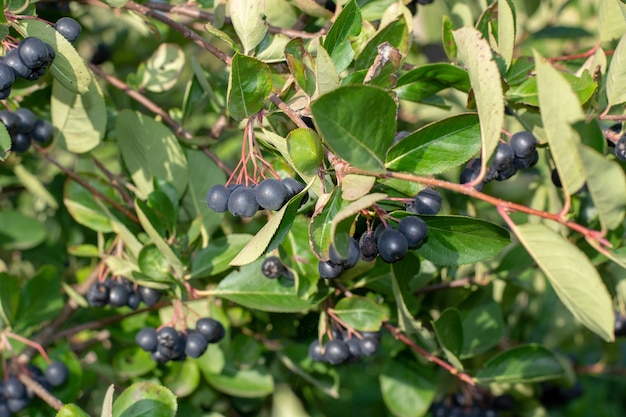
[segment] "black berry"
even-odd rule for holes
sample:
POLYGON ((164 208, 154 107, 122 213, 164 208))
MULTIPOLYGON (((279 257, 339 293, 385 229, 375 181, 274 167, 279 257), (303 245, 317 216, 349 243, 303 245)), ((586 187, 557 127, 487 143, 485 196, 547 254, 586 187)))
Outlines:
POLYGON ((325 360, 329 363, 335 365, 341 364, 347 360, 350 356, 350 352, 347 345, 342 340, 334 339, 329 341, 326 345, 324 355, 325 360))
POLYGON ((102 282, 96 282, 91 285, 86 294, 86 298, 90 305, 98 307, 103 307, 108 303, 109 297, 109 287, 108 283, 102 282))
POLYGON ((0 113, 0 120, 5 126, 8 132, 11 136, 15 134, 19 131, 20 123, 20 119, 12 112, 3 109, 0 113))
POLYGON ((256 200, 259 206, 265 209, 272 210, 279 210, 283 205, 287 195, 288 195, 288 191, 284 184, 279 180, 269 178, 271 179, 266 179, 259 183, 254 189, 256 200))
POLYGON ((498 171, 497 176, 495 179, 498 181, 504 181, 512 177, 517 171, 516 166, 515 168, 514 162, 513 164, 504 170, 498 171))
POLYGON ((22 382, 14 375, 12 375, 3 383, 4 393, 7 398, 16 399, 26 397, 26 388, 22 382))
POLYGON ((59 386, 63 384, 67 381, 69 375, 69 371, 67 367, 63 362, 55 361, 50 364, 46 369, 45 374, 46 380, 54 387, 59 386))
POLYGON ((360 359, 363 355, 363 353, 361 349, 361 344, 360 340, 354 337, 346 339, 345 343, 348 348, 350 355, 350 360, 356 360, 360 359))
POLYGON ((507 143, 499 143, 496 149, 493 161, 491 166, 498 171, 503 171, 507 169, 512 166, 515 155, 512 146, 507 143))
POLYGON ((252 217, 258 211, 259 207, 255 195, 255 190, 247 187, 242 186, 233 190, 230 195, 228 201, 228 211, 235 216, 246 218, 252 217))
POLYGON ((378 250, 381 257, 386 263, 393 263, 402 259, 406 254, 408 250, 408 244, 407 240, 401 232, 393 229, 387 229, 383 231, 378 239, 377 244, 378 250))
POLYGON ((532 133, 526 131, 518 132, 513 134, 510 140, 510 144, 517 158, 526 158, 530 156, 535 149, 537 144, 536 139, 532 133))
POLYGON ((19 54, 18 48, 15 48, 9 51, 8 51, 3 61, 3 63, 11 68, 15 74, 15 78, 27 78, 31 75, 32 71, 23 61, 19 54))
POLYGON ((0 62, 0 90, 10 89, 12 85, 15 80, 15 74, 11 68, 4 63, 0 62))
POLYGON ((20 108, 16 110, 15 109, 14 114, 20 119, 20 124, 19 133, 30 133, 33 129, 37 120, 37 118, 34 113, 30 110, 26 108, 20 108))
POLYGON ((417 216, 410 216, 402 219, 398 225, 398 231, 406 238, 409 249, 415 249, 421 247, 428 237, 428 228, 425 222, 417 216))
POLYGON ((367 231, 362 234, 359 240, 360 256, 364 261, 369 262, 375 259, 378 254, 378 250, 376 244, 375 233, 372 231, 367 231))
POLYGON ((18 53, 23 63, 30 69, 38 69, 44 66, 48 61, 48 49, 45 43, 36 37, 27 37, 18 44, 18 53))
POLYGON ((152 352, 156 351, 157 345, 157 332, 155 328, 149 327, 142 328, 136 335, 135 341, 139 347, 145 351, 152 352))
POLYGON ((326 279, 335 279, 339 277, 343 271, 342 265, 337 265, 329 260, 327 261, 320 261, 318 264, 318 271, 321 278, 326 279))
POLYGON ((275 256, 272 256, 265 259, 261 267, 261 270, 264 276, 271 279, 278 278, 286 272, 285 266, 284 266, 279 258, 275 256))
POLYGON ((133 310, 136 310, 139 306, 141 299, 140 295, 135 291, 131 291, 128 297, 127 306, 133 310))
POLYGON ((71 43, 75 41, 81 32, 82 31, 82 27, 76 20, 69 17, 62 17, 55 23, 54 28, 64 37, 71 43))
POLYGON ((323 348, 319 341, 320 340, 315 339, 309 346, 308 353, 312 360, 318 362, 324 362, 325 360, 323 350, 323 348))
POLYGON ((206 203, 208 207, 212 210, 216 212, 225 212, 228 208, 228 202, 231 191, 223 185, 219 184, 214 186, 207 192, 206 199, 206 203))
POLYGON ((626 161, 626 136, 623 136, 616 142, 614 152, 616 157, 622 161, 626 161))
POLYGON ((109 292, 109 304, 114 307, 121 307, 127 305, 130 296, 130 292, 126 286, 122 283, 116 283, 112 284, 109 292))
POLYGON ((211 318, 202 318, 197 321, 196 326, 196 330, 205 337, 208 343, 217 343, 223 338, 225 334, 225 330, 223 326, 220 322, 215 320, 211 318))
POLYGON ((337 265, 341 265, 345 269, 349 269, 354 267, 358 261, 360 254, 359 244, 354 238, 350 238, 349 243, 348 253, 346 257, 342 257, 331 244, 329 251, 330 260, 333 264, 337 265))
POLYGON ((148 307, 152 306, 158 302, 161 296, 161 291, 152 288, 141 286, 139 286, 137 290, 138 294, 140 295, 141 299, 148 307))
POLYGON ((201 356, 206 350, 208 345, 208 341, 203 335, 196 331, 191 331, 187 336, 185 348, 185 354, 190 357, 197 358, 201 356))
POLYGON ((614 335, 617 337, 622 337, 626 336, 626 317, 619 312, 615 312, 615 316, 614 335))
POLYGON ((422 190, 416 195, 413 207, 416 213, 421 214, 433 215, 438 213, 441 207, 442 199, 441 195, 437 191, 427 188, 422 190))
POLYGON ((48 120, 38 119, 35 123, 34 127, 30 134, 32 139, 38 142, 43 143, 47 142, 52 136, 53 132, 53 126, 48 120))
POLYGON ((28 150, 31 144, 31 140, 29 135, 24 133, 18 133, 11 137, 12 145, 11 150, 20 153, 22 153, 28 150))
POLYGON ((372 336, 364 336, 360 341, 360 346, 362 354, 366 356, 370 356, 374 354, 378 348, 379 340, 372 336))

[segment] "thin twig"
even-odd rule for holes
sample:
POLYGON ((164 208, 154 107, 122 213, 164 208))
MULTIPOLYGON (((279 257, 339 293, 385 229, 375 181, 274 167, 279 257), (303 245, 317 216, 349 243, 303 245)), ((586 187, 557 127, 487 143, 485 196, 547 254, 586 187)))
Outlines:
POLYGON ((309 128, 300 117, 296 114, 294 110, 284 103, 277 95, 272 92, 269 97, 272 102, 282 111, 300 128, 309 128))
POLYGON ((106 168, 97 158, 93 157, 92 159, 95 165, 106 175, 110 182, 112 186, 116 188, 120 193, 128 206, 134 209, 134 199, 130 195, 126 189, 128 183, 121 177, 113 173, 106 168))
POLYGON ((43 387, 36 381, 32 378, 25 372, 21 372, 17 374, 18 378, 23 384, 51 407, 58 411, 64 406, 63 402, 62 402, 43 387))

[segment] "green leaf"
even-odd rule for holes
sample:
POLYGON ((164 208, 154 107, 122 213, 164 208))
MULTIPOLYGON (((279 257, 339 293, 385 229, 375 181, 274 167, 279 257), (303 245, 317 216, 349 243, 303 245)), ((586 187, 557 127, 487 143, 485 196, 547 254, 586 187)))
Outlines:
POLYGON ((387 168, 396 171, 402 171, 420 175, 441 173, 466 162, 480 150, 481 146, 480 125, 476 114, 461 114, 437 121, 423 127, 399 141, 389 149, 386 161, 387 168))
POLYGON ((248 369, 235 369, 227 365, 220 374, 215 374, 205 373, 204 375, 207 382, 215 389, 226 394, 238 397, 247 398, 253 398, 264 397, 271 394, 274 390, 274 381, 272 376, 265 368, 258 366, 248 369))
POLYGON ((434 398, 435 394, 436 383, 429 370, 421 369, 417 364, 403 361, 401 363, 398 359, 386 361, 379 378, 383 400, 389 411, 396 417, 421 417, 426 414, 434 398))
POLYGON ((614 340, 614 317, 611 298, 599 274, 581 250, 565 239, 547 227, 541 224, 535 224, 515 225, 511 224, 512 229, 528 252, 538 264, 551 284, 559 298, 572 314, 584 325, 604 339, 610 341, 614 340))
POLYGON ((554 161, 565 191, 571 195, 578 191, 586 181, 583 163, 579 154, 577 144, 581 143, 577 133, 572 126, 577 122, 583 120, 584 115, 580 105, 567 80, 549 63, 544 60, 536 51, 534 54, 537 74, 537 83, 541 113, 541 117, 550 148, 550 153, 554 161))
POLYGON ((498 303, 493 300, 491 294, 487 291, 475 292, 458 306, 458 310, 460 314, 463 328, 463 348, 461 358, 468 358, 484 352, 496 345, 504 335, 504 324, 500 307, 498 303))
MULTIPOLYGON (((536 107, 539 106, 539 99, 537 85, 537 77, 529 77, 525 71, 528 67, 520 63, 519 69, 522 73, 518 76, 525 78, 522 82, 508 90, 506 94, 506 98, 513 102, 525 104, 536 107)), ((576 95, 581 104, 586 103, 593 95, 597 89, 597 84, 589 72, 585 70, 580 76, 564 72, 559 73, 565 78, 576 95)), ((534 64, 532 64, 531 69, 534 69, 534 64)), ((510 68, 515 68, 515 65, 510 68)))
POLYGON ((112 359, 111 364, 117 375, 122 378, 135 378, 146 374, 155 369, 157 365, 151 357, 150 353, 143 350, 137 346, 135 346, 119 350, 112 359))
POLYGON ((245 53, 248 54, 263 40, 268 29, 263 17, 265 6, 265 2, 256 0, 230 0, 229 4, 231 20, 236 33, 244 48, 245 53))
POLYGON ((613 54, 606 76, 606 93, 609 106, 626 102, 626 34, 621 37, 621 38, 613 54))
POLYGON ((19 332, 32 326, 41 326, 41 324, 57 316, 60 312, 64 304, 64 300, 61 294, 61 283, 59 274, 57 270, 51 266, 47 266, 42 268, 22 286, 19 307, 17 311, 13 325, 14 329, 19 332))
POLYGON ((101 417, 112 417, 113 397, 115 392, 115 388, 113 384, 111 384, 107 390, 103 401, 101 417))
POLYGON ((23 19, 13 26, 25 36, 31 36, 43 39, 55 49, 55 58, 50 67, 50 70, 55 79, 59 81, 65 88, 76 94, 83 94, 89 91, 90 85, 92 81, 92 77, 84 61, 69 41, 66 39, 50 25, 39 20, 23 19))
POLYGON ((23 186, 33 195, 44 201, 50 207, 54 209, 58 209, 58 203, 47 188, 43 184, 40 177, 28 171, 24 165, 18 164, 13 167, 13 172, 23 186))
POLYGON ((277 279, 268 279, 261 273, 261 259, 253 263, 242 267, 239 271, 233 271, 220 282, 212 294, 229 300, 248 308, 264 311, 275 312, 303 312, 315 306, 318 301, 312 301, 301 299, 296 293, 293 281, 277 279))
POLYGON ((323 148, 320 140, 317 134, 313 129, 303 128, 291 130, 286 139, 288 151, 295 168, 299 172, 303 173, 307 176, 315 176, 318 172, 324 156, 323 148))
POLYGON ((311 247, 315 254, 321 259, 328 259, 328 252, 332 239, 331 228, 333 220, 338 213, 350 203, 343 199, 340 187, 335 187, 330 194, 322 195, 318 201, 316 211, 314 214, 309 227, 309 232, 311 247))
POLYGON ((170 390, 159 384, 152 382, 137 382, 128 387, 117 399, 114 403, 113 408, 113 417, 137 417, 141 416, 160 417, 176 417, 177 403, 176 397, 170 390))
POLYGON ((172 363, 168 370, 168 372, 163 379, 163 384, 173 392, 178 398, 185 397, 193 393, 198 387, 200 383, 200 371, 198 365, 194 361, 188 360, 180 362, 172 363))
POLYGON ((419 102, 446 88, 454 88, 460 91, 467 93, 471 87, 468 73, 460 67, 445 63, 434 63, 420 66, 411 70, 399 77, 396 90, 400 99, 419 102))
POLYGON ((169 273, 170 265, 168 261, 154 244, 150 244, 143 247, 139 253, 137 264, 143 274, 157 281, 169 281, 169 273))
POLYGON ((377 33, 367 44, 363 49, 355 61, 355 70, 367 69, 373 64, 378 54, 378 49, 379 45, 385 42, 398 49, 402 56, 406 56, 408 52, 409 40, 407 24, 404 16, 400 16, 400 18, 390 23, 386 26, 380 29, 377 33))
POLYGON ((37 220, 27 216, 18 211, 7 210, 5 211, 0 211, 0 248, 7 250, 24 250, 32 248, 42 243, 46 240, 47 233, 45 227, 37 220))
POLYGON ((0 161, 4 161, 6 158, 10 149, 11 149, 12 143, 10 136, 4 124, 0 123, 0 161))
POLYGON ((65 404, 62 408, 57 411, 56 417, 91 417, 78 406, 74 404, 65 404))
POLYGON ((438 265, 458 265, 474 263, 479 261, 493 258, 511 242, 508 231, 501 227, 483 220, 460 216, 421 216, 427 225, 429 230, 428 241, 416 251, 425 258, 438 265))
POLYGON ((335 90, 340 84, 340 77, 338 71, 329 55, 321 45, 317 44, 316 69, 316 94, 319 96, 335 90))
POLYGON ((296 82, 308 96, 312 96, 315 92, 316 88, 315 67, 315 62, 311 54, 305 49, 304 42, 301 38, 295 38, 288 42, 285 48, 284 54, 290 71, 296 82))
POLYGON ((341 72, 349 66, 354 56, 354 51, 350 43, 350 37, 358 35, 361 31, 362 19, 360 10, 355 1, 351 0, 344 7, 339 15, 333 23, 325 37, 323 45, 337 68, 338 72, 341 72))
POLYGON ((183 151, 174 134, 162 124, 140 113, 129 110, 122 110, 117 117, 115 129, 122 158, 138 190, 137 196, 144 200, 154 189, 154 178, 156 178, 170 182, 175 188, 179 195, 183 195, 188 182, 187 175, 187 162, 183 151))
MULTIPOLYGON (((65 183, 63 198, 64 203, 71 216, 79 223, 93 230, 106 233, 113 231, 111 223, 109 219, 109 215, 94 196, 92 192, 70 178, 68 178, 65 183)), ((81 174, 82 179, 93 188, 103 195, 108 196, 112 201, 121 202, 116 193, 115 189, 102 179, 93 175, 81 174)))
POLYGON ((383 158, 392 142, 395 135, 396 124, 395 120, 396 104, 386 91, 373 86, 343 86, 321 97, 311 106, 315 122, 324 140, 335 154, 355 167, 374 172, 384 172, 383 158))
POLYGON ((499 354, 489 359, 479 371, 476 376, 480 384, 499 383, 509 384, 526 383, 532 383, 564 377, 566 373, 560 362, 551 351, 541 346, 535 345, 526 345, 513 348, 499 354))
POLYGON ((581 157, 585 171, 585 175, 587 179, 586 183, 603 228, 610 230, 617 228, 622 222, 624 218, 626 207, 626 180, 623 169, 615 162, 609 161, 603 156, 591 148, 584 145, 579 145, 579 153, 581 157))
POLYGON ((173 251, 170 246, 159 233, 148 216, 149 210, 145 203, 139 200, 135 200, 136 212, 142 226, 150 238, 152 242, 158 249, 171 266, 176 274, 177 277, 182 277, 183 265, 181 261, 173 251))
POLYGON ((227 98, 227 105, 230 115, 236 120, 241 120, 254 114, 261 110, 264 99, 268 96, 271 91, 272 85, 271 72, 268 65, 256 59, 237 53, 233 56, 229 80, 227 98))
POLYGON ((498 51, 506 63, 507 69, 511 64, 511 63, 515 46, 516 28, 516 13, 514 3, 510 0, 499 0, 498 5, 498 20, 497 24, 498 34, 498 51))
POLYGON ((304 190, 294 197, 278 211, 274 213, 267 223, 263 227, 247 244, 235 258, 230 263, 230 265, 239 266, 248 264, 256 260, 262 255, 276 248, 285 237, 295 218, 302 199, 307 192, 309 187, 306 187, 304 190))
POLYGON ((57 139, 60 146, 73 153, 85 153, 99 145, 106 132, 107 114, 101 89, 96 81, 92 80, 89 85, 89 91, 82 94, 77 94, 63 86, 56 78, 52 86, 51 108, 51 115, 52 123, 58 130, 57 139))
POLYGON ((342 195, 345 200, 352 201, 357 200, 367 195, 376 183, 376 178, 377 177, 353 174, 348 174, 343 177, 341 181, 342 195))
POLYGON ((482 146, 482 162, 484 167, 498 144, 504 122, 504 100, 499 69, 488 42, 482 36, 479 31, 471 27, 464 27, 453 32, 460 60, 464 62, 467 68, 475 100, 480 122, 482 146))
POLYGON ((141 76, 139 84, 139 88, 157 93, 161 93, 170 90, 179 81, 185 62, 185 54, 178 45, 170 43, 162 43, 147 61, 141 65, 138 71, 141 76))
POLYGON ((8 327, 12 326, 14 318, 19 308, 20 296, 20 280, 14 276, 0 271, 0 317, 3 321, 2 328, 8 327))
POLYGON ((389 320, 388 310, 383 306, 366 297, 356 296, 342 298, 332 310, 342 321, 352 328, 361 331, 377 332, 381 327, 383 322, 389 320))
POLYGON ((311 16, 324 18, 328 18, 332 17, 332 13, 322 5, 317 3, 315 0, 294 0, 294 4, 307 15, 311 16))
POLYGON ((456 61, 457 55, 457 47, 454 38, 453 34, 454 28, 454 24, 449 16, 445 15, 442 18, 442 43, 444 51, 446 55, 450 61, 456 61))
POLYGON ((444 348, 446 350, 455 356, 458 356, 462 353, 464 337, 462 321, 458 310, 453 308, 446 308, 433 324, 435 334, 439 342, 444 348))
POLYGON ((199 278, 216 275, 230 268, 230 263, 253 237, 253 235, 247 234, 229 234, 229 235, 212 240, 207 247, 195 253, 195 257, 193 260, 191 272, 192 272, 191 278, 199 278))

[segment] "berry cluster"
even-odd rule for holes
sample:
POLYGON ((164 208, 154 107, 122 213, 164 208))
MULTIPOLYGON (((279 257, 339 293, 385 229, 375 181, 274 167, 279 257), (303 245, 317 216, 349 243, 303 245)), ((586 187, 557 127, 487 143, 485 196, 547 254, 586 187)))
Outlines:
MULTIPOLYGON (((512 135, 509 143, 499 143, 494 155, 493 160, 487 171, 482 183, 475 187, 480 190, 485 184, 494 180, 499 181, 503 181, 512 177, 518 170, 525 169, 535 166, 539 157, 536 148, 537 142, 535 137, 530 132, 522 131, 512 135)), ((460 178, 460 184, 471 182, 477 178, 480 172, 480 159, 471 161, 462 172, 460 178)))
POLYGON ((513 405, 513 398, 507 394, 495 397, 490 395, 484 395, 479 392, 474 392, 472 397, 467 397, 459 392, 450 398, 431 404, 430 412, 433 417, 496 417, 500 415, 499 411, 510 410, 513 405))
MULTIPOLYGON (((24 108, 19 108, 13 112, 6 110, 0 111, 0 122, 4 124, 11 138, 12 145, 10 150, 21 153, 24 152, 30 147, 32 140, 42 143, 46 142, 51 138, 53 131, 53 127, 49 121, 42 119, 38 119, 31 110, 24 108)), ((0 71, 2 65, 0 62, 0 71)))
POLYGON ((378 254, 386 263, 394 263, 404 258, 409 249, 417 249, 425 243, 428 237, 428 227, 422 219, 416 216, 409 216, 401 219, 397 229, 380 225, 373 231, 369 230, 362 234, 358 242, 354 238, 350 238, 350 243, 347 257, 340 256, 332 244, 329 248, 329 259, 318 263, 318 271, 322 279, 337 279, 344 271, 355 266, 359 258, 367 262, 373 261, 378 254))
POLYGON ((11 92, 12 85, 17 78, 23 78, 30 81, 35 81, 45 74, 46 69, 53 61, 55 57, 55 51, 50 45, 35 37, 27 37, 18 43, 17 47, 8 51, 0 64, 0 99, 4 99, 8 98, 11 92))
POLYGON ((380 332, 371 333, 363 332, 361 338, 355 337, 350 337, 349 335, 336 332, 335 337, 327 342, 325 346, 321 345, 319 340, 315 340, 310 344, 308 353, 312 360, 318 362, 325 362, 333 365, 337 365, 348 362, 355 362, 361 359, 365 356, 371 356, 376 352, 380 343, 381 336, 380 332))
POLYGON ((118 307, 127 306, 134 310, 137 309, 141 301, 142 301, 149 307, 157 303, 162 295, 161 291, 155 289, 134 284, 126 278, 116 279, 107 278, 103 281, 97 281, 92 284, 88 290, 86 296, 88 302, 91 306, 102 307, 109 305, 113 307, 118 307))
POLYGON ((209 343, 217 343, 225 336, 225 330, 223 326, 220 322, 210 318, 202 318, 197 321, 195 330, 188 330, 185 332, 181 332, 170 326, 165 326, 157 329, 150 327, 146 327, 140 330, 136 335, 135 340, 138 346, 145 351, 150 352, 153 360, 159 364, 163 364, 169 361, 181 361, 185 360, 187 356, 194 358, 200 357, 206 350, 209 343))
MULTIPOLYGON (((11 374, 0 383, 0 417, 8 417, 26 408, 35 394, 22 383, 15 374, 11 374)), ((69 374, 67 366, 61 362, 51 362, 44 373, 41 369, 36 366, 30 364, 26 366, 26 372, 37 382, 48 391, 55 387, 62 385, 67 381, 69 374)))
MULTIPOLYGON (((223 212, 228 211, 235 216, 246 218, 251 218, 259 209, 278 210, 293 197, 305 188, 304 184, 292 178, 285 178, 281 180, 275 179, 266 179, 254 186, 249 186, 242 184, 232 184, 227 186, 219 184, 214 186, 207 192, 206 199, 207 206, 212 210, 216 212, 223 212)), ((308 194, 302 200, 303 205, 308 198, 308 194)))

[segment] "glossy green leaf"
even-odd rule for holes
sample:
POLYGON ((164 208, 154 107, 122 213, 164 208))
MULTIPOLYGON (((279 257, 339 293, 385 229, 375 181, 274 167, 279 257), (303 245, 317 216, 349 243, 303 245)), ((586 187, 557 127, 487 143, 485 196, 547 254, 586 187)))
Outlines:
POLYGON ((324 156, 323 148, 320 140, 317 134, 313 129, 303 128, 299 128, 290 131, 287 137, 287 148, 292 161, 298 172, 301 172, 308 176, 315 176, 318 172, 324 156))
POLYGON ((333 23, 325 37, 323 45, 337 68, 338 72, 341 72, 349 66, 354 56, 354 51, 350 43, 350 37, 358 35, 361 31, 362 19, 360 10, 355 1, 351 0, 344 7, 339 15, 333 23))
MULTIPOLYGON (((536 107, 539 106, 539 99, 537 85, 537 77, 528 77, 528 73, 523 73, 518 76, 523 77, 523 81, 506 92, 506 98, 513 102, 525 104, 536 107)), ((581 104, 586 103, 593 95, 597 89, 597 83, 590 74, 589 71, 585 71, 579 76, 564 72, 559 73, 562 77, 566 79, 581 104)), ((530 68, 520 64, 520 71, 530 68)), ((534 69, 534 64, 531 65, 530 70, 534 69)))
POLYGON ((617 228, 622 222, 624 218, 626 207, 626 178, 623 169, 615 162, 609 161, 603 156, 591 148, 584 145, 579 145, 579 151, 583 164, 587 180, 586 184, 596 209, 603 228, 610 230, 617 228))
POLYGON ((30 19, 23 19, 13 26, 25 36, 32 36, 41 39, 45 39, 46 43, 53 47, 55 51, 55 58, 50 67, 50 71, 55 78, 67 89, 76 94, 83 94, 87 92, 92 81, 92 77, 83 59, 69 41, 66 39, 50 25, 42 21, 30 19))
POLYGON ((170 266, 168 261, 154 244, 150 244, 143 247, 139 253, 137 263, 142 273, 155 280, 162 281, 169 281, 169 274, 170 266))
POLYGON ((367 44, 355 60, 355 70, 366 69, 372 65, 378 54, 378 46, 385 42, 399 50, 403 57, 408 53, 409 39, 407 24, 404 16, 400 16, 400 18, 390 23, 386 26, 380 29, 377 33, 367 44))
POLYGON ((458 357, 462 353, 464 340, 462 320, 458 310, 454 308, 446 308, 433 324, 434 331, 439 342, 445 350, 458 357))
POLYGON ((78 406, 74 404, 65 404, 62 408, 57 411, 56 417, 91 417, 87 413, 78 406))
POLYGON ((560 378, 564 377, 566 374, 565 370, 559 361, 551 351, 539 345, 526 345, 512 348, 489 359, 484 365, 482 369, 478 371, 476 377, 481 384, 487 384, 495 382, 508 384, 525 383, 531 383, 560 378))
POLYGON ((37 246, 45 241, 47 234, 46 230, 39 220, 25 215, 18 211, 10 210, 0 211, 0 248, 7 250, 26 250, 37 246))
POLYGON ((142 376, 155 369, 157 366, 156 362, 152 359, 150 353, 143 350, 137 346, 126 348, 116 353, 111 363, 117 375, 123 378, 132 378, 142 376))
POLYGON ((498 3, 498 20, 497 24, 498 34, 498 51, 506 63, 507 68, 510 66, 513 56, 515 46, 516 30, 516 12, 514 3, 510 0, 500 0, 498 3))
POLYGON ((485 166, 499 142, 502 127, 504 123, 504 100, 500 77, 500 73, 489 44, 482 36, 479 31, 471 27, 464 27, 453 32, 460 60, 466 64, 475 100, 480 122, 482 146, 482 162, 485 166))
POLYGON ((270 69, 267 64, 253 58, 238 53, 233 57, 229 81, 227 99, 227 105, 229 113, 234 119, 239 120, 249 117, 261 110, 264 99, 271 93, 272 82, 270 69))
POLYGON ((247 369, 236 369, 226 366, 220 374, 213 374, 205 373, 204 375, 207 382, 215 389, 226 394, 238 397, 247 398, 253 398, 264 397, 271 394, 274 389, 274 381, 272 376, 265 368, 258 366, 247 369))
POLYGON ((567 240, 542 224, 511 225, 520 241, 542 270, 562 302, 575 317, 584 325, 604 339, 611 342, 614 338, 614 317, 611 297, 597 271, 582 251, 567 240))
POLYGON ((153 53, 149 59, 141 65, 138 71, 141 76, 139 87, 155 93, 161 93, 170 90, 179 81, 185 62, 185 54, 178 45, 170 43, 162 43, 153 53))
POLYGON ((419 175, 432 174, 439 174, 466 162, 480 150, 481 144, 480 128, 478 117, 474 114, 462 114, 437 121, 423 127, 399 141, 388 150, 386 165, 390 170, 408 172, 419 175))
POLYGON ((42 268, 22 286, 19 307, 16 314, 13 328, 17 331, 23 330, 33 326, 39 326, 43 323, 57 316, 60 312, 64 305, 64 298, 61 293, 61 283, 59 272, 51 266, 47 266, 42 268))
POLYGON ((138 197, 144 199, 154 190, 153 180, 156 178, 170 182, 175 188, 179 195, 183 194, 188 183, 185 153, 183 151, 174 134, 162 124, 140 113, 129 110, 122 110, 117 117, 115 129, 122 158, 138 190, 138 197))
POLYGON ((221 281, 213 292, 214 296, 222 297, 248 308, 272 312, 303 312, 315 306, 318 301, 311 301, 300 298, 296 293, 294 283, 287 280, 276 279, 272 280, 265 277, 261 271, 261 259, 253 263, 242 267, 239 271, 234 271, 221 281))
POLYGON ((99 145, 106 131, 107 115, 104 99, 98 83, 93 79, 89 85, 89 91, 82 94, 78 94, 66 88, 62 83, 55 79, 52 89, 51 105, 51 115, 52 123, 58 130, 56 137, 60 146, 74 153, 85 153, 99 145))
POLYGON ((567 80, 549 63, 545 60, 535 51, 535 61, 537 72, 537 83, 541 113, 541 117, 550 148, 550 153, 556 165, 564 190, 571 195, 578 191, 586 181, 583 163, 579 154, 577 145, 581 142, 577 133, 571 126, 577 122, 583 120, 584 115, 580 105, 567 80))
POLYGON ((418 365, 402 361, 397 360, 388 360, 385 364, 379 377, 382 396, 384 402, 391 414, 397 417, 421 417, 426 414, 434 398, 436 383, 432 378, 431 372, 425 369, 421 369, 418 365))
POLYGON ((253 237, 253 235, 247 234, 230 234, 227 236, 218 238, 209 242, 208 246, 201 250, 196 252, 192 264, 191 272, 192 272, 191 278, 198 278, 210 276, 218 274, 230 268, 230 262, 237 256, 253 237))
POLYGON ((606 76, 606 93, 609 106, 622 103, 626 101, 626 34, 621 37, 621 38, 613 54, 606 76))
POLYGON ((163 384, 168 388, 179 398, 188 396, 194 392, 198 387, 200 383, 200 371, 198 366, 194 361, 188 360, 180 362, 172 363, 168 370, 168 372, 163 379, 163 384))
POLYGON ((313 115, 319 132, 333 152, 338 156, 355 167, 374 172, 384 172, 384 156, 392 142, 395 135, 396 123, 395 118, 396 104, 386 91, 375 87, 367 86, 344 86, 322 96, 311 106, 313 115))
POLYGON ((468 92, 471 86, 468 73, 460 67, 445 63, 434 63, 420 66, 411 70, 399 77, 396 90, 399 98, 410 101, 419 102, 446 88, 454 88, 463 92, 468 92))
POLYGON ((318 290, 317 284, 319 279, 317 267, 318 261, 314 253, 310 248, 308 231, 309 223, 309 219, 301 216, 297 216, 286 237, 281 244, 279 248, 279 252, 281 260, 294 276, 296 292, 300 298, 307 298, 313 296, 318 290))
POLYGON ((484 352, 496 345, 504 335, 504 323, 501 310, 499 304, 495 302, 487 291, 473 293, 469 298, 465 300, 457 307, 460 314, 463 328, 463 348, 460 358, 466 358, 471 357, 484 352))
MULTIPOLYGON (((536 94, 536 79, 533 77, 529 77, 534 69, 535 68, 534 61, 531 57, 525 56, 520 56, 510 66, 506 74, 506 81, 509 86, 516 86, 525 82, 533 81, 535 86, 535 96, 536 94)), ((511 99, 511 95, 515 88, 510 88, 505 94, 508 99, 511 99)))
POLYGON ((265 2, 256 0, 230 0, 228 4, 232 23, 236 33, 244 48, 245 53, 249 54, 263 39, 268 30, 268 27, 264 20, 264 16, 265 2))
POLYGON ((304 45, 304 41, 300 38, 295 38, 288 42, 285 48, 284 54, 290 71, 296 82, 304 91, 308 96, 312 96, 315 92, 316 88, 315 67, 315 61, 309 51, 307 51, 304 45))
POLYGON ((9 150, 11 149, 12 143, 10 136, 4 124, 0 124, 0 161, 4 161, 8 155, 9 150))
POLYGON ((20 297, 20 280, 14 276, 4 272, 0 272, 0 317, 2 320, 2 328, 11 326, 19 307, 20 297))
POLYGON ((163 417, 175 417, 178 408, 176 397, 172 392, 163 386, 153 382, 137 382, 128 387, 117 399, 114 403, 113 408, 113 417, 136 417, 140 416, 163 417))
POLYGON ((422 218, 428 226, 429 234, 427 242, 417 250, 420 255, 438 265, 458 265, 474 263, 479 261, 493 258, 511 242, 508 231, 501 227, 483 220, 459 216, 423 216, 422 218))
POLYGON ((316 94, 319 96, 323 95, 336 89, 340 84, 340 78, 338 70, 332 60, 330 56, 322 46, 317 43, 316 70, 316 94))
POLYGON ((331 229, 333 220, 338 213, 350 203, 343 199, 340 187, 335 187, 330 194, 322 195, 318 201, 316 211, 314 214, 309 227, 309 232, 311 247, 316 255, 321 259, 328 259, 328 250, 332 241, 332 236, 331 229))
POLYGON ((359 296, 353 296, 341 299, 332 310, 342 321, 352 328, 361 331, 377 332, 381 327, 383 322, 389 320, 388 309, 368 298, 359 296))

